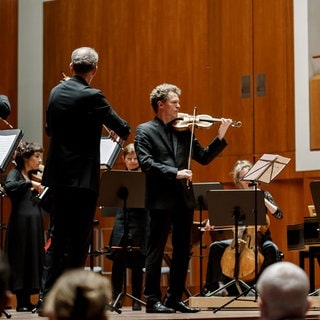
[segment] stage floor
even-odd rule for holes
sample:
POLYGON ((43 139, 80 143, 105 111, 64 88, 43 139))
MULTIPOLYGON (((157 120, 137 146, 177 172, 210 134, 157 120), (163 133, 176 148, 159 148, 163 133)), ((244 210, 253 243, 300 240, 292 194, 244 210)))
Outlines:
MULTIPOLYGON (((151 320, 155 319, 161 320, 184 319, 200 319, 204 320, 215 319, 235 319, 233 320, 242 319, 259 319, 259 312, 257 304, 254 298, 246 298, 237 300, 230 303, 223 309, 216 310, 233 298, 223 297, 211 297, 207 298, 201 297, 194 297, 189 300, 190 306, 197 306, 201 308, 200 313, 190 314, 177 313, 173 314, 151 314, 145 312, 145 307, 143 306, 141 311, 132 311, 131 307, 124 307, 120 309, 121 313, 107 311, 109 320, 124 320, 122 319, 131 320, 151 320)), ((36 314, 32 314, 31 312, 26 313, 16 312, 15 309, 9 309, 8 311, 12 319, 22 320, 47 319, 46 317, 40 317, 36 314)), ((305 319, 320 319, 320 297, 312 297, 312 307, 305 319)), ((4 314, 0 318, 5 319, 6 318, 4 314)))
MULTIPOLYGON (((132 311, 130 307, 125 307, 120 314, 112 312, 108 312, 108 320, 124 320, 122 319, 130 320, 155 320, 190 319, 199 319, 203 320, 218 319, 232 319, 236 320, 253 319, 251 320, 259 319, 259 312, 256 310, 241 310, 219 311, 216 313, 207 310, 194 314, 185 314, 181 313, 171 314, 150 314, 145 312, 144 308, 140 311, 132 311)), ((21 312, 18 313, 14 310, 9 310, 12 319, 21 320, 29 320, 42 319, 47 320, 48 318, 44 317, 40 317, 36 314, 21 312)), ((310 311, 305 319, 320 319, 320 311, 310 311)), ((6 319, 3 313, 0 319, 6 319)))

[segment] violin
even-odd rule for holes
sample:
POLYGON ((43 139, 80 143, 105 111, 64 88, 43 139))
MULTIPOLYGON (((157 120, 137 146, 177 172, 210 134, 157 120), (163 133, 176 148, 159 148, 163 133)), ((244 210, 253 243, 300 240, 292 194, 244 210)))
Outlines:
MULTIPOLYGON (((206 129, 211 127, 215 122, 222 122, 222 118, 215 118, 209 115, 204 114, 198 115, 191 115, 184 113, 178 113, 178 117, 174 120, 172 121, 172 125, 175 129, 179 131, 183 131, 189 129, 193 127, 206 129)), ((235 128, 239 128, 243 125, 241 121, 232 121, 231 126, 235 128)))
POLYGON ((37 182, 41 183, 42 181, 43 172, 44 168, 44 165, 40 164, 38 170, 34 170, 30 172, 30 179, 36 182, 37 182))

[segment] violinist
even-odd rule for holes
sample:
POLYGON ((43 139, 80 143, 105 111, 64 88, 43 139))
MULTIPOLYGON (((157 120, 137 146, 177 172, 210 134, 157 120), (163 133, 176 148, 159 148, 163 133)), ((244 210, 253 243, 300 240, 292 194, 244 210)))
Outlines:
POLYGON ((31 302, 31 295, 39 293, 44 255, 44 232, 41 209, 33 200, 34 195, 41 194, 44 188, 40 182, 32 180, 31 173, 38 170, 42 160, 42 154, 43 150, 42 146, 37 143, 30 143, 22 141, 18 147, 15 158, 16 167, 9 171, 5 183, 4 188, 11 201, 11 212, 8 223, 8 228, 6 236, 6 252, 10 266, 10 273, 9 289, 16 295, 17 303, 16 311, 20 312, 31 311, 34 307, 31 302))
POLYGON ((155 116, 152 120, 137 126, 135 137, 135 150, 142 170, 146 175, 146 205, 150 215, 150 232, 148 240, 146 262, 146 275, 144 295, 147 299, 146 313, 173 313, 177 311, 184 313, 192 313, 200 311, 200 309, 187 306, 182 300, 190 256, 190 241, 195 201, 192 186, 192 171, 188 163, 191 158, 203 165, 209 164, 227 145, 224 137, 231 123, 231 119, 222 119, 217 135, 207 147, 203 148, 188 125, 184 130, 175 130, 174 123, 177 118, 180 107, 180 98, 181 90, 173 84, 160 84, 151 91, 150 100, 155 116), (172 244, 173 250, 170 270, 169 285, 163 304, 160 287, 161 267, 165 247, 170 229, 172 233, 172 244), (190 156, 190 146, 192 151, 190 156))
MULTIPOLYGON (((210 245, 206 277, 206 281, 204 285, 202 295, 205 296, 211 296, 211 292, 223 287, 226 280, 228 280, 224 274, 221 264, 221 260, 226 248, 230 246, 233 240, 234 239, 226 239, 228 240, 216 241, 210 245)), ((270 231, 267 224, 266 226, 261 226, 259 242, 260 248, 264 259, 259 271, 262 272, 265 268, 278 260, 279 252, 277 245, 272 240, 270 231)), ((242 179, 252 166, 250 162, 246 160, 240 160, 236 162, 232 173, 235 186, 240 189, 248 189, 253 188, 249 185, 251 181, 243 181, 242 179)), ((264 190, 264 200, 267 214, 270 213, 275 219, 282 219, 283 215, 281 210, 274 200, 272 196, 268 191, 264 190)), ((225 287, 224 289, 218 292, 219 295, 225 296, 229 294, 225 287)), ((269 221, 269 217, 267 215, 267 221, 269 221)))

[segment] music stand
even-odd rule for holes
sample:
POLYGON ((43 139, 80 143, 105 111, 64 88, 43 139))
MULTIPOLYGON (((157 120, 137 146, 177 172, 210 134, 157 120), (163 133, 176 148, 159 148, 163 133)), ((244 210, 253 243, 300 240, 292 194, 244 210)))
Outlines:
MULTIPOLYGON (((123 246, 125 265, 127 264, 126 254, 133 249, 128 246, 128 227, 127 223, 128 219, 127 215, 128 213, 127 208, 145 208, 145 177, 144 173, 133 171, 115 170, 113 171, 104 171, 101 177, 100 188, 98 203, 99 207, 108 207, 115 208, 113 207, 123 208, 124 216, 124 246, 123 246)), ((123 291, 117 297, 113 304, 113 308, 115 308, 119 300, 124 297, 127 296, 133 300, 138 302, 143 305, 147 305, 145 302, 128 293, 126 289, 127 283, 126 272, 126 268, 125 266, 123 276, 123 291)), ((118 313, 122 313, 119 309, 118 313)))
POLYGON ((229 189, 231 190, 212 190, 207 192, 208 210, 209 218, 213 225, 223 227, 235 225, 235 260, 234 279, 211 293, 210 296, 216 295, 216 294, 234 284, 235 284, 240 294, 241 292, 241 285, 247 289, 251 288, 245 282, 239 279, 239 258, 240 254, 238 251, 238 227, 240 222, 243 225, 253 225, 255 222, 255 215, 254 211, 256 198, 257 198, 257 219, 258 223, 263 225, 266 224, 266 219, 264 201, 264 195, 263 191, 245 190, 229 189))
MULTIPOLYGON (((0 174, 4 173, 13 157, 14 153, 22 138, 24 133, 21 129, 10 129, 6 130, 0 130, 0 142, 1 146, 0 151, 0 174)), ((1 240, 0 238, 1 244, 1 250, 3 243, 3 236, 2 231, 7 228, 3 223, 3 205, 2 201, 5 196, 5 191, 0 184, 1 187, 0 192, 1 209, 0 207, 0 224, 1 240)), ((0 317, 3 312, 7 318, 11 318, 11 314, 4 309, 0 310, 0 317)), ((1 176, 1 180, 6 178, 5 176, 1 176)), ((1 184, 5 182, 6 181, 1 181, 1 184)), ((7 121, 1 119, 5 122, 7 121)))
MULTIPOLYGON (((255 224, 254 222, 255 232, 255 239, 257 239, 258 232, 257 231, 257 227, 259 222, 258 219, 259 214, 258 209, 258 194, 260 190, 257 189, 258 183, 269 183, 274 180, 277 175, 284 169, 291 159, 277 155, 271 154, 264 154, 248 171, 245 175, 241 180, 246 181, 250 181, 249 186, 252 186, 255 194, 254 212, 255 224)), ((220 307, 214 310, 214 313, 231 303, 235 300, 244 295, 254 288, 254 287, 249 288, 243 292, 233 299, 226 303, 220 307)), ((258 277, 258 255, 257 240, 255 243, 255 284, 258 277)), ((255 290, 255 302, 257 299, 257 291, 255 290)))
MULTIPOLYGON (((199 183, 192 183, 195 198, 196 200, 196 205, 195 209, 200 211, 199 212, 199 217, 200 221, 199 230, 201 233, 201 226, 203 218, 202 217, 202 211, 204 210, 208 210, 207 195, 207 191, 212 190, 216 190, 223 189, 223 184, 220 182, 201 182, 199 183)), ((203 278, 202 274, 203 264, 203 248, 202 235, 200 235, 199 248, 199 255, 200 277, 200 293, 202 292, 202 288, 203 278)))
POLYGON ((249 181, 265 183, 269 184, 270 182, 274 180, 277 175, 284 169, 291 159, 277 155, 269 154, 264 154, 250 169, 242 179, 244 181, 249 181))
MULTIPOLYGON (((257 187, 259 182, 268 184, 275 179, 278 174, 284 169, 291 159, 282 156, 271 154, 264 154, 250 169, 241 180, 246 181, 251 181, 250 185, 254 187, 255 192, 257 195, 257 187)), ((257 247, 257 243, 256 241, 255 256, 255 282, 257 281, 258 275, 257 269, 258 265, 257 256, 258 252, 257 247)), ((257 240, 257 227, 258 223, 257 218, 257 208, 255 205, 255 219, 256 217, 255 226, 255 237, 257 240)), ((257 300, 257 291, 255 291, 255 297, 257 300)))

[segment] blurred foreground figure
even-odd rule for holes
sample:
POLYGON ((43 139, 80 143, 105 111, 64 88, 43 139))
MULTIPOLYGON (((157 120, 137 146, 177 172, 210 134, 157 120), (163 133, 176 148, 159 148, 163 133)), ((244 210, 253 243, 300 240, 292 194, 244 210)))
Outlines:
POLYGON ((271 265, 264 270, 260 276, 257 283, 257 288, 259 295, 259 300, 258 302, 261 313, 261 319, 264 320, 292 319, 305 319, 305 316, 310 307, 310 298, 308 297, 309 289, 309 280, 305 272, 298 266, 290 262, 278 262, 271 265))
POLYGON ((44 313, 51 320, 107 320, 106 307, 110 302, 112 297, 111 283, 107 278, 99 274, 81 269, 73 269, 75 270, 70 270, 61 275, 46 297, 44 304, 44 313))

